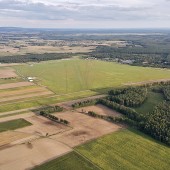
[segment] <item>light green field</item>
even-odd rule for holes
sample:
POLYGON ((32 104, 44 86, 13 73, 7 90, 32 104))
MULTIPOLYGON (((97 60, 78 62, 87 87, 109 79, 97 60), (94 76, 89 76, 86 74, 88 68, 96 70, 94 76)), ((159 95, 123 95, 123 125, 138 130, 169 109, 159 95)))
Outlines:
POLYGON ((145 114, 151 112, 152 112, 152 111, 154 108, 156 106, 163 101, 164 101, 164 98, 162 94, 161 93, 157 93, 149 91, 151 92, 148 93, 148 97, 147 100, 143 103, 145 104, 143 104, 139 107, 135 108, 136 111, 140 113, 145 114))
POLYGON ((170 148, 158 143, 151 139, 147 136, 137 131, 128 129, 130 130, 123 130, 101 138, 81 146, 76 149, 78 152, 87 158, 100 167, 105 170, 161 170, 165 170, 169 169, 170 165, 170 148))
POLYGON ((37 77, 37 81, 38 83, 46 86, 57 94, 65 94, 89 89, 94 90, 105 88, 115 87, 118 86, 126 84, 124 83, 138 82, 161 79, 170 79, 170 71, 161 69, 150 68, 138 67, 126 65, 122 65, 117 63, 100 61, 92 60, 87 60, 74 59, 70 60, 64 60, 44 62, 36 64, 32 66, 29 65, 15 66, 14 67, 20 74, 26 77, 37 77))
POLYGON ((5 122, 0 123, 0 132, 11 130, 13 130, 24 127, 32 125, 31 124, 31 123, 23 119, 15 119, 17 120, 13 120, 5 122))
POLYGON ((66 155, 55 160, 51 161, 50 162, 38 167, 37 167, 32 170, 98 170, 98 168, 97 168, 91 163, 87 161, 82 157, 81 157, 77 154, 75 152, 71 152, 73 153, 70 153, 66 155))

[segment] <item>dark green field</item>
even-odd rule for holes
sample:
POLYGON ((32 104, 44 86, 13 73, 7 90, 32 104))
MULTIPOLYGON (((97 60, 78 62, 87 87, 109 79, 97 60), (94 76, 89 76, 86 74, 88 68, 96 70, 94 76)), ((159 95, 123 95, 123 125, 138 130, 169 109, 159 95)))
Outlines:
POLYGON ((77 154, 78 153, 72 152, 64 156, 54 160, 41 166, 35 168, 32 170, 98 170, 98 168, 96 167, 91 163, 87 161, 82 157, 77 154))
POLYGON ((11 130, 13 130, 24 127, 32 125, 31 124, 31 123, 23 119, 15 119, 17 120, 13 120, 5 122, 0 123, 0 132, 11 130))

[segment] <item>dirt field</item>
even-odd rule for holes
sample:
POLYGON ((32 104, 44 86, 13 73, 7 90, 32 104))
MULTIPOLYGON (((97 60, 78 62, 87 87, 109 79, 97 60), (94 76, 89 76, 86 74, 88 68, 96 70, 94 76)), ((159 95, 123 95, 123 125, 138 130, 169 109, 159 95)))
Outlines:
MULTIPOLYGON (((22 133, 23 132, 10 131, 6 131, 8 132, 4 132, 0 133, 0 148, 3 146, 10 144, 10 143, 15 141, 18 140, 25 138, 30 136, 30 134, 22 133)), ((1 164, 0 166, 1 168, 1 164)))
POLYGON ((0 85, 0 90, 3 89, 15 88, 20 87, 30 86, 35 85, 34 83, 30 82, 16 82, 18 83, 14 83, 4 84, 0 85))
POLYGON ((98 114, 103 115, 115 116, 116 117, 121 116, 121 114, 106 107, 102 105, 97 105, 93 106, 90 106, 77 109, 77 111, 82 112, 83 109, 83 112, 93 111, 98 114))
POLYGON ((43 138, 45 139, 36 140, 29 144, 16 145, 15 147, 8 148, 0 151, 0 170, 9 170, 11 169, 22 170, 34 167, 35 166, 41 164, 45 161, 56 158, 57 157, 67 153, 71 151, 72 149, 65 145, 61 143, 51 139, 43 138))
POLYGON ((19 132, 28 133, 33 135, 44 136, 45 136, 47 132, 49 134, 47 135, 57 134, 65 131, 70 130, 70 128, 60 124, 56 123, 53 122, 41 116, 31 116, 33 117, 28 117, 24 119, 33 124, 31 125, 33 126, 30 126, 16 130, 19 132))
POLYGON ((17 74, 16 74, 14 69, 6 67, 1 68, 0 66, 0 79, 5 78, 19 77, 18 76, 17 74))
POLYGON ((66 144, 67 145, 71 147, 74 147, 83 143, 87 141, 104 135, 118 130, 122 128, 121 126, 104 121, 105 120, 97 119, 93 118, 77 112, 66 111, 68 112, 60 113, 56 113, 56 116, 67 120, 70 122, 70 126, 74 127, 73 128, 72 130, 64 132, 64 133, 52 136, 51 138, 56 139, 56 140, 66 144))
MULTIPOLYGON (((52 122, 52 121, 41 116, 35 115, 32 113, 26 114, 28 115, 23 118, 33 125, 18 129, 11 132, 7 132, 2 135, 0 133, 1 139, 0 137, 1 145, 11 146, 7 148, 1 147, 0 152, 0 170, 8 170, 14 168, 20 170, 31 168, 38 165, 72 151, 72 148, 76 146, 109 133, 114 132, 125 127, 114 124, 105 121, 100 119, 96 119, 80 113, 76 111, 67 110, 69 111, 54 114, 58 117, 67 120, 71 123, 67 126, 52 122)), ((106 112, 112 114, 116 114, 108 111, 107 109, 100 106, 95 106, 94 109, 100 110, 101 115, 106 112)), ((14 120, 15 116, 12 116, 14 120)), ((16 115, 16 117, 19 116, 21 115, 16 115)), ((67 105, 69 106, 71 102, 67 105)))

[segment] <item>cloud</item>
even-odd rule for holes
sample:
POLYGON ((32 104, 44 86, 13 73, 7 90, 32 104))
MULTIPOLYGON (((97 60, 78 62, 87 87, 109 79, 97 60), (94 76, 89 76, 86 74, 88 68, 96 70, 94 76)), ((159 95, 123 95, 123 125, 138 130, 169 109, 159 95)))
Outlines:
POLYGON ((170 5, 169 0, 125 0, 85 0, 87 1, 81 0, 0 0, 0 14, 1 18, 13 18, 30 20, 51 21, 66 21, 70 20, 75 21, 81 21, 88 22, 86 21, 102 22, 111 21, 109 22, 120 21, 146 21, 156 20, 154 21, 161 20, 168 21, 170 18, 169 11, 170 5))

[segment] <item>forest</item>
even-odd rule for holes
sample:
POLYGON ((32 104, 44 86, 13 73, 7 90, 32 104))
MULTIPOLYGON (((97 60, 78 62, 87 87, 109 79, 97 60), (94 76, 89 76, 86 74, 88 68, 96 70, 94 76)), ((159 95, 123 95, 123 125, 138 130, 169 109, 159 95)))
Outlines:
POLYGON ((131 88, 122 89, 122 92, 121 90, 113 91, 113 90, 108 93, 111 94, 115 94, 110 96, 109 95, 109 100, 112 101, 113 101, 122 105, 128 106, 131 107, 139 106, 146 100, 147 96, 147 88, 135 87, 129 87, 131 88))
POLYGON ((42 61, 55 60, 64 59, 72 57, 72 55, 71 54, 61 53, 62 54, 58 53, 47 53, 43 54, 30 54, 18 56, 17 54, 17 56, 13 55, 15 56, 10 56, 0 57, 0 63, 18 63, 33 62, 38 62, 42 61))
POLYGON ((131 65, 143 66, 148 67, 152 67, 169 68, 170 66, 170 44, 169 46, 170 38, 170 34, 166 34, 166 36, 164 35, 158 35, 138 36, 117 36, 118 39, 121 40, 127 41, 128 44, 124 47, 104 46, 98 46, 94 51, 90 53, 90 56, 99 59, 103 60, 108 59, 111 61, 116 61, 121 63, 126 60, 130 60, 132 61, 131 65))

